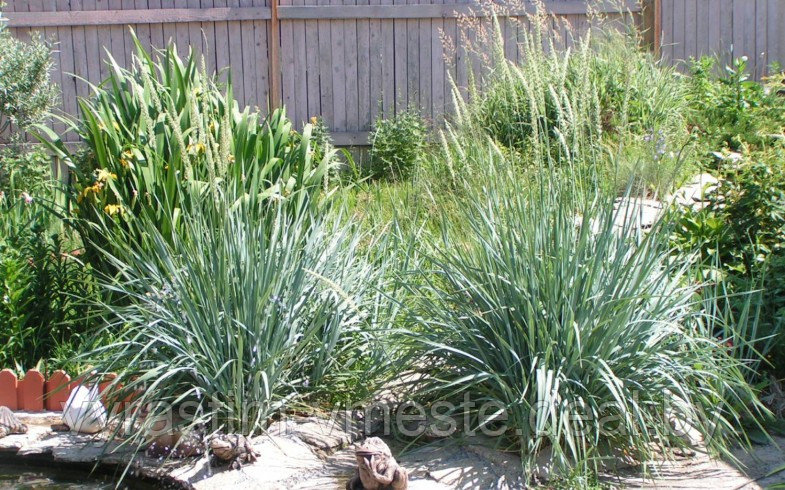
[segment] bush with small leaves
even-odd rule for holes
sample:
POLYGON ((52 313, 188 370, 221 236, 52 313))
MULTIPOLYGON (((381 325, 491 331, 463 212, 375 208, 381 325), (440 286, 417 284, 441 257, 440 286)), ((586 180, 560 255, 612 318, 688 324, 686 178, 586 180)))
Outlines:
POLYGON ((426 150, 428 129, 426 124, 422 117, 414 111, 408 110, 397 114, 393 118, 377 120, 371 138, 372 145, 370 159, 370 165, 367 170, 368 174, 374 178, 394 180, 404 179, 410 175, 417 165, 426 150))
MULTIPOLYGON (((11 137, 12 140, 18 140, 25 129, 44 120, 55 103, 58 94, 57 87, 50 81, 50 72, 53 66, 51 45, 39 35, 33 36, 29 42, 18 40, 0 22, 0 116, 0 133, 13 126, 15 130, 11 137)), ((4 4, 0 3, 0 9, 4 4)))

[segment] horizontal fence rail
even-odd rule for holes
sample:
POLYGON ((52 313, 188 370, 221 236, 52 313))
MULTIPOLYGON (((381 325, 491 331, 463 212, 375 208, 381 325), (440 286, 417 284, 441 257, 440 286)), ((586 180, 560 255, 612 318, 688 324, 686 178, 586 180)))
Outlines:
MULTIPOLYGON (((279 19, 423 19, 469 17, 489 17, 492 13, 478 4, 456 5, 380 5, 302 6, 278 7, 279 19)), ((549 14, 560 15, 587 15, 589 8, 598 13, 619 13, 619 5, 608 3, 589 7, 585 1, 548 2, 546 10, 549 14)), ((530 5, 523 8, 511 8, 503 11, 504 17, 520 17, 536 13, 536 8, 530 5)), ((640 5, 631 2, 624 7, 628 12, 640 12, 640 5)))
POLYGON ((271 16, 271 9, 266 7, 247 8, 166 9, 152 10, 119 10, 97 11, 33 12, 21 12, 5 13, 9 27, 60 27, 147 24, 181 23, 196 22, 214 22, 256 20, 269 20, 271 16))
MULTIPOLYGON (((98 84, 109 72, 103 60, 107 50, 122 67, 131 65, 134 49, 130 26, 146 48, 161 48, 172 40, 184 56, 190 48, 206 57, 207 68, 231 76, 235 96, 242 106, 258 107, 263 113, 283 104, 298 129, 313 116, 322 116, 333 132, 334 143, 341 146, 366 145, 375 119, 413 108, 437 124, 451 108, 451 77, 464 91, 468 84, 470 71, 482 70, 482 61, 467 46, 478 41, 476 35, 461 28, 460 17, 474 17, 485 29, 491 26, 489 3, 459 0, 213 0, 9 0, 3 13, 14 35, 26 40, 34 30, 57 42, 55 80, 62 89, 61 113, 77 114, 77 97, 91 94, 87 81, 98 84), (445 50, 445 40, 455 48, 445 50)), ((550 0, 542 4, 554 17, 552 31, 566 39, 567 24, 578 34, 588 31, 591 23, 590 11, 613 17, 632 16, 640 21, 641 9, 636 0, 614 1, 550 0)), ((536 12, 535 2, 528 1, 500 8, 506 57, 519 62, 524 54, 519 43, 528 24, 527 15, 536 12)), ((62 123, 52 122, 54 131, 64 131, 62 123)), ((76 135, 67 135, 67 141, 76 141, 76 135)))
MULTIPOLYGON (((152 24, 257 20, 271 20, 273 10, 268 7, 230 7, 226 8, 183 8, 148 10, 68 11, 60 12, 8 12, 4 14, 9 26, 14 28, 152 24)), ((347 19, 414 19, 472 17, 488 17, 492 13, 480 3, 455 5, 425 4, 399 5, 350 5, 278 6, 278 19, 319 19, 324 20, 347 19)), ((599 13, 618 13, 620 9, 618 2, 608 2, 597 4, 590 4, 584 1, 548 1, 545 10, 551 15, 584 15, 591 11, 599 13)), ((532 4, 522 7, 514 7, 504 11, 504 16, 519 17, 536 13, 536 7, 532 4)), ((638 2, 629 0, 622 8, 629 12, 640 12, 641 8, 638 2)))

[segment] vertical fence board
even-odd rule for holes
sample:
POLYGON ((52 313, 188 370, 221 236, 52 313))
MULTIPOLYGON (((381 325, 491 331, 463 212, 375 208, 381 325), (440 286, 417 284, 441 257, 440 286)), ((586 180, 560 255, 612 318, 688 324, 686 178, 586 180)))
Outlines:
MULTIPOLYGON (((280 48, 282 79, 282 100, 287 110, 288 115, 296 120, 298 115, 295 90, 295 80, 297 77, 294 55, 294 21, 280 21, 280 48)), ((281 6, 293 5, 292 0, 274 0, 279 2, 281 6)))
POLYGON ((732 27, 732 32, 731 49, 730 54, 732 59, 743 55, 745 51, 744 41, 745 31, 745 12, 749 0, 733 0, 732 27))
MULTIPOLYGON (((214 23, 215 43, 214 47, 216 63, 216 69, 220 74, 219 80, 228 80, 232 78, 231 73, 230 51, 233 47, 229 38, 229 26, 228 22, 223 21, 214 23)), ((227 0, 213 0, 214 7, 221 8, 229 6, 227 0)), ((163 28, 163 35, 164 39, 170 36, 170 30, 163 28)))
MULTIPOLYGON (((394 21, 390 19, 381 20, 382 37, 381 38, 381 46, 378 50, 381 57, 381 68, 382 72, 381 81, 382 102, 381 107, 382 114, 386 117, 393 115, 395 111, 396 89, 395 82, 396 84, 395 31, 394 21)), ((379 4, 386 5, 393 4, 393 0, 381 0, 379 4)))
MULTIPOLYGON (((379 19, 370 19, 368 23, 368 61, 369 65, 368 96, 369 109, 366 128, 370 128, 383 109, 384 86, 383 81, 383 69, 385 49, 384 44, 385 42, 384 21, 379 19)), ((380 0, 367 0, 368 5, 380 5, 380 0)))
MULTIPOLYGON (((295 76, 294 79, 294 92, 297 103, 297 112, 293 114, 293 118, 298 128, 311 117, 308 110, 308 69, 306 60, 307 58, 308 45, 306 43, 306 25, 305 21, 293 21, 293 43, 295 76)), ((293 5, 304 5, 303 0, 293 0, 293 5)))
MULTIPOLYGON (((259 83, 259 76, 260 72, 257 68, 257 59, 254 55, 255 51, 256 31, 252 21, 240 21, 240 27, 242 42, 241 47, 239 50, 241 60, 244 95, 243 105, 256 106, 261 105, 261 96, 262 90, 259 83)), ((239 7, 248 7, 253 5, 253 0, 240 0, 239 7)))
MULTIPOLYGON (((84 27, 84 39, 85 43, 84 50, 84 54, 87 64, 87 74, 86 79, 95 84, 102 79, 101 72, 101 61, 103 54, 101 44, 100 29, 94 26, 84 27)), ((96 10, 97 6, 96 0, 82 0, 84 10, 92 11, 96 10)), ((84 88, 84 95, 89 95, 89 87, 83 82, 79 84, 84 88)))
POLYGON ((678 63, 685 58, 685 48, 686 38, 685 27, 686 21, 685 17, 686 5, 687 0, 674 0, 673 21, 673 62, 678 63))
MULTIPOLYGON (((417 109, 419 104, 419 57, 418 55, 420 47, 419 42, 419 22, 415 19, 406 19, 406 26, 407 54, 405 61, 407 76, 406 85, 407 98, 405 104, 408 109, 417 109)), ((408 0, 406 4, 414 4, 418 0, 408 0)))
MULTIPOLYGON (((271 40, 271 22, 262 20, 255 20, 252 22, 254 35, 254 46, 253 46, 256 64, 257 99, 255 106, 265 113, 270 110, 271 82, 270 44, 271 40)), ((265 0, 254 0, 253 6, 269 6, 269 2, 265 0)))
POLYGON ((421 19, 419 22, 419 85, 418 89, 419 95, 418 99, 417 110, 428 119, 432 119, 433 115, 432 108, 432 65, 431 61, 432 51, 432 43, 431 39, 432 31, 431 19, 421 19))
MULTIPOLYGON (((346 121, 345 131, 355 131, 359 130, 359 78, 360 72, 358 60, 358 21, 353 19, 340 21, 339 27, 343 29, 344 49, 344 67, 340 70, 344 77, 346 121)), ((351 6, 355 0, 347 0, 351 6)))
POLYGON ((675 0, 662 0, 662 6, 661 13, 662 17, 661 21, 662 29, 662 45, 661 49, 662 57, 669 62, 673 62, 674 58, 674 51, 675 33, 673 28, 674 6, 675 0))
MULTIPOLYGON (((67 26, 57 28, 57 37, 59 45, 61 76, 62 76, 61 85, 63 105, 64 112, 75 115, 77 106, 76 101, 77 96, 76 79, 77 70, 75 60, 79 56, 76 52, 76 47, 72 35, 73 30, 78 29, 67 26)), ((56 0, 54 6, 56 11, 65 11, 69 10, 69 0, 56 0)))
MULTIPOLYGON (((224 41, 230 46, 229 51, 229 73, 232 82, 234 97, 242 104, 247 100, 243 72, 243 54, 244 46, 241 25, 241 21, 229 21, 227 24, 227 39, 224 41)), ((227 0, 227 7, 240 7, 239 0, 227 0)), ((178 44, 179 42, 179 28, 178 30, 178 44)))
MULTIPOLYGON (((777 33, 777 58, 773 61, 777 61, 781 65, 785 65, 785 29, 782 27, 785 26, 785 5, 779 0, 771 0, 777 4, 777 9, 776 24, 772 30, 777 33)), ((769 39, 773 39, 770 36, 769 39)))
MULTIPOLYGON (((397 113, 405 109, 407 101, 407 67, 406 63, 407 57, 407 25, 406 20, 402 19, 393 19, 394 27, 394 88, 395 112, 397 113)), ((394 5, 405 4, 406 0, 393 0, 394 5)))
POLYGON ((756 68, 754 73, 759 76, 766 76, 768 61, 767 34, 767 0, 755 0, 755 6, 756 8, 754 26, 755 38, 755 44, 754 57, 756 68))
MULTIPOLYGON (((431 105, 430 109, 432 118, 437 124, 444 112, 445 94, 445 85, 444 80, 445 76, 444 55, 442 45, 441 35, 444 29, 445 23, 443 19, 435 19, 432 21, 430 55, 431 65, 430 69, 431 77, 431 105)), ((435 3, 443 3, 443 0, 435 0, 435 3)))
MULTIPOLYGON (((331 124, 334 119, 332 72, 332 40, 330 20, 318 20, 318 43, 320 67, 319 66, 320 89, 321 113, 327 122, 331 124)), ((318 0, 318 5, 330 5, 330 0, 318 0)))
MULTIPOLYGON (((216 71, 217 67, 217 48, 215 36, 215 22, 202 22, 200 25, 203 49, 206 59, 206 65, 207 71, 211 73, 216 71)), ((215 5, 214 0, 197 0, 197 4, 201 8, 213 8, 215 5)), ((153 31, 151 27, 151 45, 155 44, 153 37, 153 31)))
MULTIPOLYGON (((344 51, 345 39, 341 20, 330 20, 330 26, 331 44, 332 50, 331 54, 332 64, 330 68, 333 88, 333 112, 332 127, 337 131, 347 131, 346 86, 345 55, 344 51)), ((340 5, 342 0, 331 0, 330 5, 340 5)))
MULTIPOLYGON (((305 20, 304 43, 307 46, 305 60, 306 67, 307 101, 307 117, 322 115, 321 103, 320 84, 320 37, 319 22, 316 20, 305 20)), ((304 0, 304 5, 316 5, 316 0, 304 0)))
POLYGON ((709 12, 710 0, 693 0, 696 4, 696 17, 695 21, 696 29, 696 42, 695 53, 692 57, 698 58, 709 53, 710 36, 709 31, 709 12))
POLYGON ((697 0, 686 0, 684 16, 685 30, 683 48, 684 49, 683 58, 686 62, 697 53, 699 52, 699 45, 697 37, 697 0))
POLYGON ((728 63, 732 53, 733 31, 733 0, 721 0, 721 16, 720 39, 720 63, 724 64, 728 63))
POLYGON ((781 32, 785 26, 781 22, 780 13, 782 8, 780 0, 767 0, 767 14, 766 23, 767 38, 766 49, 769 63, 773 63, 779 61, 782 53, 780 50, 780 38, 784 37, 781 32))
MULTIPOLYGON (((357 43, 357 122, 356 131, 370 127, 373 108, 377 103, 371 99, 371 43, 370 20, 366 19, 360 19, 356 21, 357 43)), ((369 0, 358 0, 356 4, 363 5, 369 5, 369 0)))
MULTIPOLYGON (((164 24, 151 24, 150 29, 151 43, 154 48, 161 49, 167 45, 167 41, 165 34, 164 24)), ((157 9, 159 10, 163 8, 162 0, 148 0, 148 9, 157 9)))
POLYGON ((709 13, 708 28, 709 29, 708 36, 709 37, 708 50, 707 54, 711 56, 719 55, 722 51, 721 34, 721 0, 709 0, 709 5, 708 9, 709 13))

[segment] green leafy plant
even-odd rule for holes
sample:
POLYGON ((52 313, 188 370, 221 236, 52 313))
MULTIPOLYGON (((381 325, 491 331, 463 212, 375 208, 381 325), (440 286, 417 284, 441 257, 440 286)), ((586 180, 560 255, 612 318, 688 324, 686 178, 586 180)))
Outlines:
POLYGON ((0 191, 0 324, 4 325, 0 332, 0 366, 30 366, 42 360, 49 367, 56 368, 73 365, 71 359, 80 346, 94 331, 89 319, 90 311, 88 300, 95 293, 89 269, 82 264, 55 216, 49 210, 50 204, 39 202, 47 198, 45 193, 9 192, 6 196, 0 191))
POLYGON ((420 161, 427 147, 427 141, 428 131, 426 123, 416 111, 406 110, 386 119, 381 118, 376 121, 371 136, 370 166, 366 170, 371 177, 381 179, 398 180, 409 177, 420 161))
MULTIPOLYGON (((22 137, 22 132, 34 124, 41 122, 48 117, 48 113, 55 103, 58 95, 57 87, 50 81, 50 73, 53 67, 52 48, 40 35, 34 35, 28 43, 13 37, 4 24, 0 21, 0 113, 3 117, 0 134, 14 124, 16 130, 13 135, 15 141, 22 137)), ((5 5, 0 2, 0 10, 5 5)))
POLYGON ((51 157, 44 152, 38 151, 20 152, 13 148, 0 149, 0 192, 9 195, 25 192, 29 194, 36 194, 40 191, 48 192, 47 187, 49 183, 51 174, 51 157))
POLYGON ((716 58, 705 57, 692 62, 692 72, 689 81, 690 123, 704 141, 706 149, 710 151, 717 151, 725 147, 738 151, 746 144, 758 146, 767 143, 773 135, 780 134, 785 123, 785 105, 780 94, 781 84, 776 77, 772 77, 769 84, 762 84, 750 78, 747 72, 747 57, 734 59, 732 65, 726 66, 720 75, 716 74, 716 58))
POLYGON ((307 125, 301 135, 294 132, 284 110, 276 110, 263 121, 258 113, 240 109, 232 96, 231 86, 221 91, 214 77, 201 68, 195 54, 181 61, 173 44, 157 55, 148 54, 138 42, 132 68, 122 68, 110 57, 110 77, 100 86, 92 86, 93 97, 79 101, 81 118, 65 121, 84 143, 84 149, 77 153, 70 152, 60 136, 40 125, 41 138, 55 154, 70 166, 74 176, 71 200, 73 216, 68 216, 69 222, 79 231, 91 261, 101 260, 94 248, 111 248, 104 235, 105 228, 119 227, 129 232, 128 239, 140 241, 144 238, 133 232, 136 220, 143 217, 154 221, 165 238, 177 235, 183 217, 196 202, 216 191, 234 196, 240 201, 263 201, 273 208, 284 205, 302 208, 292 199, 304 200, 315 208, 324 189, 329 190, 329 170, 333 166, 335 151, 329 148, 315 150, 311 141, 311 126, 307 125), (305 188, 310 192, 293 192, 305 188))

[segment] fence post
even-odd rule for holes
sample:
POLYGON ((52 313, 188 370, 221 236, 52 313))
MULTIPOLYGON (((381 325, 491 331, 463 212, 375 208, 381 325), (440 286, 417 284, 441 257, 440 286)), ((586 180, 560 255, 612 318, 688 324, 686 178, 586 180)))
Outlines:
POLYGON ((271 0, 271 28, 270 61, 269 65, 270 73, 270 112, 280 107, 282 102, 281 85, 281 79, 282 75, 280 67, 280 42, 278 10, 278 0, 271 0))
POLYGON ((654 32, 654 49, 655 55, 659 58, 661 54, 662 36, 662 12, 661 8, 662 0, 654 0, 654 6, 653 10, 654 20, 653 24, 654 32))
POLYGON ((661 13, 660 8, 661 0, 642 0, 642 25, 644 33, 643 42, 655 53, 656 57, 660 55, 661 21, 661 13))

